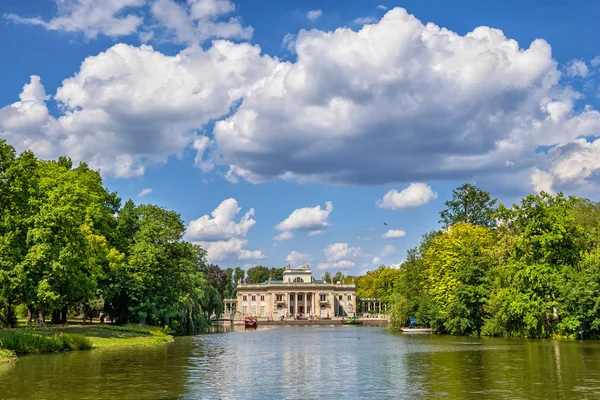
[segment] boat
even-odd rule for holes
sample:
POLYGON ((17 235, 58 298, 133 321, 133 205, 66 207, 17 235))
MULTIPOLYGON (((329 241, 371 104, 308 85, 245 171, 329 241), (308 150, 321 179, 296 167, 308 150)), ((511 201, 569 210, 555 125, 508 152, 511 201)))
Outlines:
POLYGON ((244 324, 248 329, 248 327, 253 328, 257 326, 257 320, 249 317, 246 317, 244 320, 244 324))
POLYGON ((352 316, 354 317, 350 317, 347 319, 342 319, 342 324, 345 325, 362 325, 362 321, 360 321, 358 316, 352 316))

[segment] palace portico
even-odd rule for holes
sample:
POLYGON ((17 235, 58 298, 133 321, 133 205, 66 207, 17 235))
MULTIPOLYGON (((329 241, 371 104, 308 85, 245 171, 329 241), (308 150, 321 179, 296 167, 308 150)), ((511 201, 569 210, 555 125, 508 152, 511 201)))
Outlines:
POLYGON ((339 282, 329 283, 314 279, 309 268, 292 269, 286 266, 283 273, 283 280, 277 281, 271 280, 258 284, 247 284, 239 283, 237 287, 237 298, 225 300, 226 314, 231 313, 233 309, 239 315, 279 319, 283 317, 300 315, 308 317, 328 318, 342 316, 352 316, 356 314, 356 288, 354 284, 343 284, 339 282))

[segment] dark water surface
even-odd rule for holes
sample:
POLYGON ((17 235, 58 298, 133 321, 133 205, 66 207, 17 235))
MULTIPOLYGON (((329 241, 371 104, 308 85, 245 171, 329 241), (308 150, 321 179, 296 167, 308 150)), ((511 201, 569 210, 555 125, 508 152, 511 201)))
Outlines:
POLYGON ((569 399, 600 398, 600 342, 560 342, 537 340, 474 338, 393 333, 384 328, 344 326, 332 327, 287 327, 283 326, 247 331, 242 327, 230 332, 177 338, 175 344, 112 350, 94 350, 61 354, 23 357, 16 364, 0 365, 0 399, 263 399, 412 398, 487 399, 503 398, 520 399, 569 399))

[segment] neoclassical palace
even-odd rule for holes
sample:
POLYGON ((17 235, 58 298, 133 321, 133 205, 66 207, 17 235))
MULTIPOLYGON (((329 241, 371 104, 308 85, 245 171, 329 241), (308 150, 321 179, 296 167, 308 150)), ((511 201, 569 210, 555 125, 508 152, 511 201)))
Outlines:
POLYGON ((295 316, 299 314, 308 317, 329 318, 343 316, 354 316, 356 312, 356 288, 355 284, 329 283, 319 280, 315 280, 309 268, 307 267, 296 269, 285 267, 283 273, 283 280, 271 280, 258 284, 247 284, 239 283, 237 287, 237 298, 225 302, 226 308, 226 313, 230 313, 235 308, 237 315, 260 317, 279 319, 283 316, 295 316))

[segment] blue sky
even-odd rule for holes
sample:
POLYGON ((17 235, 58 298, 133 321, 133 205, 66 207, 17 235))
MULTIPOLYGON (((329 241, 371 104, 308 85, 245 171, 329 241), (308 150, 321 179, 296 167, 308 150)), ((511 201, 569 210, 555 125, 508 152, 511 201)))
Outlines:
POLYGON ((108 187, 137 202, 150 202, 179 211, 189 227, 187 238, 208 248, 210 260, 224 267, 310 263, 318 276, 326 270, 357 274, 381 264, 400 264, 409 248, 418 244, 421 234, 437 227, 438 215, 453 188, 468 180, 509 204, 530 191, 559 191, 597 198, 600 155, 599 81, 600 50, 594 40, 600 3, 591 1, 415 1, 373 2, 362 1, 300 2, 205 0, 113 0, 105 3, 86 0, 5 0, 0 6, 0 136, 20 150, 33 149, 39 157, 52 158, 64 154, 100 169, 108 187))

